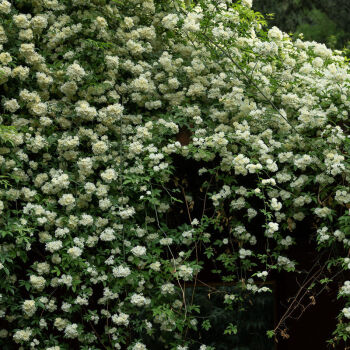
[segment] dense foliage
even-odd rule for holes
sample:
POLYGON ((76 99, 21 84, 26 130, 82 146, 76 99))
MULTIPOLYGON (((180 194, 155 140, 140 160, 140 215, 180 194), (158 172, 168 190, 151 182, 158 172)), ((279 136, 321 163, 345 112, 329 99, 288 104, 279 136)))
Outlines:
POLYGON ((270 0, 255 0, 253 5, 254 9, 265 14, 273 14, 273 16, 269 21, 270 25, 275 25, 285 31, 297 35, 302 32, 306 40, 313 40, 324 43, 330 47, 338 49, 349 48, 350 34, 350 25, 348 19, 350 11, 350 3, 346 0, 286 0, 282 1, 270 0))
MULTIPOLYGON (((10 128, 0 149, 1 174, 7 177, 7 188, 1 189, 0 302, 0 344, 2 349, 124 349, 137 350, 152 349, 152 336, 169 349, 213 349, 190 336, 192 330, 210 331, 209 319, 201 318, 199 307, 185 298, 185 284, 195 286, 202 271, 208 267, 223 281, 235 283, 240 291, 233 294, 222 293, 222 305, 235 311, 249 294, 269 292, 263 282, 275 271, 294 271, 298 265, 288 254, 288 248, 296 242, 296 230, 302 226, 321 252, 326 252, 328 269, 340 272, 350 269, 349 249, 350 219, 348 110, 350 105, 350 78, 347 63, 341 55, 315 42, 295 41, 275 27, 265 32, 263 18, 251 10, 251 0, 233 4, 223 1, 202 0, 195 7, 179 0, 13 0, 0 0, 0 87, 2 124, 10 128), (190 161, 190 171, 183 168, 190 161)), ((340 312, 335 341, 350 335, 350 306, 340 312)), ((347 281, 339 292, 349 304, 350 289, 347 281)), ((230 322, 224 332, 235 334, 236 326, 230 322)), ((280 329, 268 334, 279 336, 280 329)))

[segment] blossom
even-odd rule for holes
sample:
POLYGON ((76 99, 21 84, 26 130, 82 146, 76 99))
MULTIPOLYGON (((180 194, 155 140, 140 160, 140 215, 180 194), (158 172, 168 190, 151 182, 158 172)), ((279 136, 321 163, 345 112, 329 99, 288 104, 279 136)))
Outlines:
MULTIPOLYGON (((214 248, 217 243, 234 260, 228 269, 220 266, 222 277, 242 273, 241 260, 254 263, 246 272, 246 293, 264 292, 251 277, 265 279, 268 271, 256 271, 264 262, 266 240, 275 240, 269 246, 269 267, 291 271, 296 267, 287 250, 296 242, 293 234, 298 222, 314 215, 317 219, 316 244, 326 250, 334 242, 348 250, 350 243, 342 220, 329 220, 332 214, 347 215, 350 201, 347 156, 350 70, 343 56, 321 44, 291 38, 275 26, 264 33, 259 18, 251 12, 252 0, 243 0, 233 7, 226 1, 207 0, 178 10, 183 1, 140 0, 126 1, 120 6, 107 2, 43 0, 30 2, 30 6, 22 6, 16 1, 0 0, 0 55, 0 85, 4 86, 2 99, 4 132, 0 156, 0 166, 15 184, 1 191, 0 212, 17 234, 7 236, 0 250, 8 257, 20 257, 26 264, 0 263, 1 272, 5 272, 14 294, 1 296, 6 307, 0 314, 11 325, 19 318, 13 306, 18 306, 23 316, 16 330, 0 330, 0 338, 12 337, 17 346, 55 350, 69 347, 72 341, 82 348, 98 348, 99 344, 111 342, 116 349, 122 347, 120 335, 130 338, 130 330, 141 324, 145 332, 173 332, 172 347, 182 349, 189 347, 175 329, 185 309, 177 293, 177 281, 191 281, 203 265, 203 259, 192 254, 198 244, 204 244, 212 260, 222 259, 214 248), (132 318, 128 311, 152 305, 155 310, 165 302, 177 312, 145 313, 143 319, 132 318), (111 325, 98 336, 84 329, 86 322, 100 326, 111 325), (187 223, 173 222, 172 215, 177 216, 177 209, 185 211, 187 223), (61 334, 58 345, 48 342, 52 328, 61 334), (202 29, 219 43, 216 47, 201 39, 202 29), (193 219, 201 200, 204 205, 202 219, 193 219), (263 222, 264 236, 259 244, 256 229, 263 222), (247 76, 253 77, 257 86, 253 89, 247 76), (84 321, 76 316, 84 308, 84 321), (28 294, 20 293, 25 284, 28 294), (187 170, 200 177, 186 175, 187 170), (94 295, 101 285, 101 295, 94 295), (38 307, 46 311, 39 316, 38 307), (227 57, 234 57, 234 66, 227 57)), ((130 350, 146 350, 140 339, 131 339, 130 350)), ((226 294, 224 302, 234 305, 235 295, 226 294)), ((340 289, 340 295, 348 295, 348 282, 340 289)), ((344 257, 344 269, 349 269, 350 259, 344 257)), ((190 325, 197 326, 197 320, 190 319, 190 325)), ((345 308, 342 315, 346 318, 350 312, 345 308)), ((203 350, 208 346, 197 344, 203 350)))
POLYGON ((155 271, 160 271, 160 269, 161 263, 158 261, 155 262, 151 264, 150 263, 150 268, 155 271))
POLYGON ((129 267, 125 267, 121 265, 120 266, 113 268, 113 275, 116 277, 126 277, 130 275, 131 271, 129 267))
POLYGON ((39 291, 42 291, 44 289, 46 281, 44 277, 32 275, 30 277, 30 283, 32 284, 33 288, 39 291))
POLYGON ((283 39, 283 33, 278 28, 274 26, 268 32, 268 37, 273 40, 279 41, 283 39))
POLYGON ((200 27, 200 22, 199 22, 202 17, 202 15, 203 14, 190 12, 185 19, 182 28, 185 32, 195 32, 199 31, 200 27))
POLYGON ((161 293, 164 294, 174 294, 175 292, 175 288, 174 284, 170 283, 166 283, 161 286, 161 293))
POLYGON ((279 225, 278 223, 270 222, 269 222, 267 226, 266 236, 270 238, 274 236, 272 235, 279 230, 279 225))
POLYGON ((32 329, 28 328, 27 328, 23 330, 19 330, 14 333, 13 338, 16 343, 27 342, 29 341, 31 336, 32 336, 32 329))
POLYGON ((106 228, 100 235, 101 242, 102 241, 111 241, 116 239, 115 232, 112 228, 106 228))
POLYGON ((138 257, 143 256, 146 254, 146 247, 142 246, 136 246, 131 249, 132 254, 138 257))
POLYGON ((143 343, 137 342, 132 348, 132 350, 147 350, 147 348, 143 343))
POLYGON ((271 203, 271 208, 276 211, 280 211, 282 207, 282 203, 280 202, 278 202, 276 198, 272 198, 271 203))
POLYGON ((82 249, 78 247, 74 246, 74 247, 68 249, 67 252, 73 259, 75 259, 82 255, 82 249))
POLYGON ((345 317, 349 319, 350 319, 350 309, 349 307, 347 308, 343 308, 342 311, 345 317))
POLYGON ((242 0, 242 5, 248 8, 251 8, 252 6, 252 1, 254 0, 242 0))
POLYGON ((63 206, 67 206, 74 205, 75 203, 75 199, 73 195, 71 194, 64 194, 59 200, 58 202, 63 206))
POLYGON ((22 309, 25 314, 25 315, 30 317, 33 316, 36 311, 37 307, 36 309, 35 301, 33 300, 25 300, 22 306, 22 309))
POLYGON ((67 75, 72 79, 76 81, 81 81, 82 79, 86 74, 85 70, 77 63, 75 63, 73 64, 68 66, 67 69, 67 75))
POLYGON ((112 316, 112 320, 115 324, 119 325, 123 325, 128 326, 129 324, 129 315, 124 313, 119 313, 121 314, 116 314, 112 316))
POLYGON ((10 13, 11 9, 11 3, 5 0, 1 0, 3 1, 0 1, 0 12, 5 13, 3 14, 7 14, 10 13))
POLYGON ((141 306, 148 305, 150 303, 150 299, 146 298, 141 294, 133 293, 130 300, 131 304, 135 305, 139 307, 141 306))
MULTIPOLYGON (((4 106, 5 110, 7 110, 13 113, 17 111, 20 107, 16 99, 13 99, 5 101, 4 106)), ((1 56, 0 59, 1 61, 1 56)))
POLYGON ((186 281, 190 280, 192 278, 193 272, 193 268, 187 265, 180 265, 178 269, 178 273, 179 277, 183 278, 186 281))
POLYGON ((64 332, 64 336, 67 338, 76 338, 78 335, 78 329, 77 331, 78 325, 74 323, 75 324, 70 324, 65 327, 64 332))
POLYGON ((115 170, 113 169, 106 169, 102 174, 101 172, 101 177, 105 182, 110 183, 114 180, 118 179, 117 178, 117 174, 115 170))
POLYGON ((47 250, 52 253, 59 250, 63 247, 62 241, 60 240, 56 240, 58 241, 53 241, 46 243, 45 248, 47 250))
POLYGON ((179 20, 178 16, 175 14, 167 14, 162 20, 162 24, 166 29, 170 29, 171 30, 175 28, 179 20))

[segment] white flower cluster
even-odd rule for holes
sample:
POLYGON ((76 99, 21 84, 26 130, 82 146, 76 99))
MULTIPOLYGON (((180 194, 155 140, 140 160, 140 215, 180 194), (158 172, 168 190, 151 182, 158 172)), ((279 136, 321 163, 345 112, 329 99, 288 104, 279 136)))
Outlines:
POLYGON ((142 246, 135 246, 135 247, 131 249, 131 252, 134 256, 139 257, 144 256, 146 253, 146 247, 142 246))
POLYGON ((348 308, 343 308, 342 311, 345 317, 349 319, 350 319, 350 307, 346 307, 348 308))
POLYGON ((35 301, 33 300, 25 300, 22 307, 24 314, 30 317, 33 316, 36 311, 37 307, 36 309, 35 301))
POLYGON ((139 307, 144 306, 150 304, 150 299, 145 297, 141 294, 134 293, 131 297, 130 300, 131 304, 132 304, 139 307))
POLYGON ((178 273, 179 277, 186 281, 190 280, 192 277, 194 270, 193 272, 193 268, 187 265, 180 265, 178 269, 178 273))
POLYGON ((126 266, 121 265, 117 267, 114 267, 113 270, 113 276, 116 277, 126 277, 130 275, 131 273, 131 272, 130 268, 126 266))
POLYGON ((28 328, 27 328, 23 330, 19 330, 14 333, 13 338, 16 343, 27 342, 29 341, 32 335, 32 329, 28 328))
POLYGON ((345 281, 343 286, 341 288, 339 292, 339 295, 343 296, 347 296, 350 295, 350 281, 345 281))
POLYGON ((279 229, 279 224, 274 222, 269 222, 267 226, 267 231, 266 229, 265 235, 270 238, 272 238, 275 232, 277 232, 279 229))
POLYGON ((129 322, 129 315, 124 313, 119 313, 121 314, 116 314, 112 316, 112 321, 118 325, 123 325, 128 326, 129 322))
MULTIPOLYGON (((288 248, 299 241, 292 235, 305 218, 313 217, 317 228, 317 244, 324 249, 337 245, 350 248, 346 224, 350 200, 347 120, 350 106, 350 72, 347 61, 338 53, 318 43, 292 39, 275 26, 262 35, 261 19, 251 9, 253 0, 245 0, 233 5, 228 1, 203 0, 185 8, 182 0, 74 1, 47 0, 31 1, 24 5, 19 1, 0 0, 0 89, 3 93, 1 123, 13 131, 4 131, 4 142, 0 149, 0 165, 9 187, 0 189, 0 211, 7 234, 0 244, 0 254, 5 260, 0 266, 3 281, 15 294, 2 296, 5 306, 0 313, 5 331, 0 331, 0 338, 10 342, 9 347, 38 348, 57 350, 71 347, 98 348, 102 343, 121 350, 120 340, 132 337, 131 350, 146 350, 143 340, 144 331, 160 330, 159 339, 180 349, 187 346, 176 330, 185 327, 183 302, 177 299, 177 281, 192 281, 203 264, 200 253, 196 262, 191 254, 204 245, 210 259, 217 260, 215 244, 225 249, 226 258, 233 261, 222 270, 222 276, 251 275, 265 268, 263 242, 272 239, 270 264, 280 269, 293 270, 295 263, 288 258, 288 248), (131 311, 152 304, 153 310, 170 304, 174 312, 163 312, 154 316, 145 309, 142 330, 138 319, 131 316, 131 311), (91 330, 91 324, 113 324, 98 336, 91 330), (59 346, 49 333, 53 328, 60 333, 59 346), (217 44, 213 46, 200 35, 202 30, 217 44), (11 263, 13 257, 24 260, 25 264, 11 263), (215 47, 221 48, 213 61, 215 47), (248 271, 243 261, 252 262, 248 271)), ((248 277, 247 290, 256 293, 267 291, 248 277)), ((340 293, 348 294, 346 283, 340 293)), ((350 264, 344 257, 344 269, 350 264)), ((258 278, 267 278, 262 271, 258 278)), ((224 299, 233 302, 233 296, 224 299)))

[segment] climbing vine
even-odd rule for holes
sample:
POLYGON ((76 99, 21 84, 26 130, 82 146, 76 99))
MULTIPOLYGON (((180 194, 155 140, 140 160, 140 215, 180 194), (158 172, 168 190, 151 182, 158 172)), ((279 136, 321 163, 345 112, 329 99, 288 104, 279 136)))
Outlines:
MULTIPOLYGON (((298 244, 298 233, 302 227, 323 259, 321 269, 306 278, 305 290, 322 287, 350 268, 349 247, 349 153, 348 114, 350 103, 350 77, 346 60, 340 53, 315 42, 295 41, 275 27, 268 29, 262 15, 251 10, 251 0, 238 2, 202 0, 194 4, 178 0, 61 0, 0 0, 0 66, 1 124, 16 131, 7 133, 0 146, 0 170, 9 182, 1 189, 0 272, 0 343, 2 349, 115 349, 144 350, 159 342, 167 349, 214 349, 193 336, 193 330, 210 331, 210 323, 195 303, 196 288, 209 272, 212 279, 233 283, 237 288, 233 294, 221 293, 223 306, 237 311, 249 296, 271 291, 266 281, 275 273, 298 270, 298 264, 289 253, 289 247, 298 244), (189 285, 193 295, 186 297, 189 285)), ((339 322, 331 342, 346 341, 350 333, 350 284, 343 279, 338 295, 347 303, 339 313, 339 322)), ((269 336, 278 338, 283 335, 287 313, 269 336)), ((228 322, 224 334, 237 334, 237 325, 228 322)))

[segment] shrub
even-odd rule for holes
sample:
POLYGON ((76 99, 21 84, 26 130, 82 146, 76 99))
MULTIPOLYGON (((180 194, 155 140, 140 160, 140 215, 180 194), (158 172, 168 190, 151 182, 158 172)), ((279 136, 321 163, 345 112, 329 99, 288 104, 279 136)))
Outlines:
MULTIPOLYGON (((223 1, 204 0, 192 8, 188 2, 164 0, 61 0, 0 0, 0 80, 2 124, 17 129, 3 140, 0 159, 1 172, 8 177, 10 188, 1 190, 1 320, 0 343, 3 349, 32 348, 51 350, 74 349, 146 349, 147 340, 155 336, 171 349, 185 349, 192 344, 187 331, 200 326, 197 307, 184 299, 185 283, 196 283, 204 267, 211 266, 223 281, 233 281, 243 292, 221 300, 230 307, 237 307, 246 294, 264 292, 269 288, 260 284, 276 270, 294 271, 297 265, 288 255, 288 248, 296 242, 295 229, 307 224, 310 237, 317 242, 319 250, 329 252, 327 264, 338 272, 349 268, 349 220, 348 207, 350 202, 347 122, 350 102, 348 65, 340 53, 315 42, 293 41, 276 27, 265 32, 263 18, 250 9, 251 1, 233 4, 223 1)), ((348 309, 344 309, 335 335, 346 338, 349 334, 348 309)), ((228 324, 228 332, 236 331, 234 325, 228 324)), ((205 344, 197 344, 195 348, 206 349, 205 344)))

